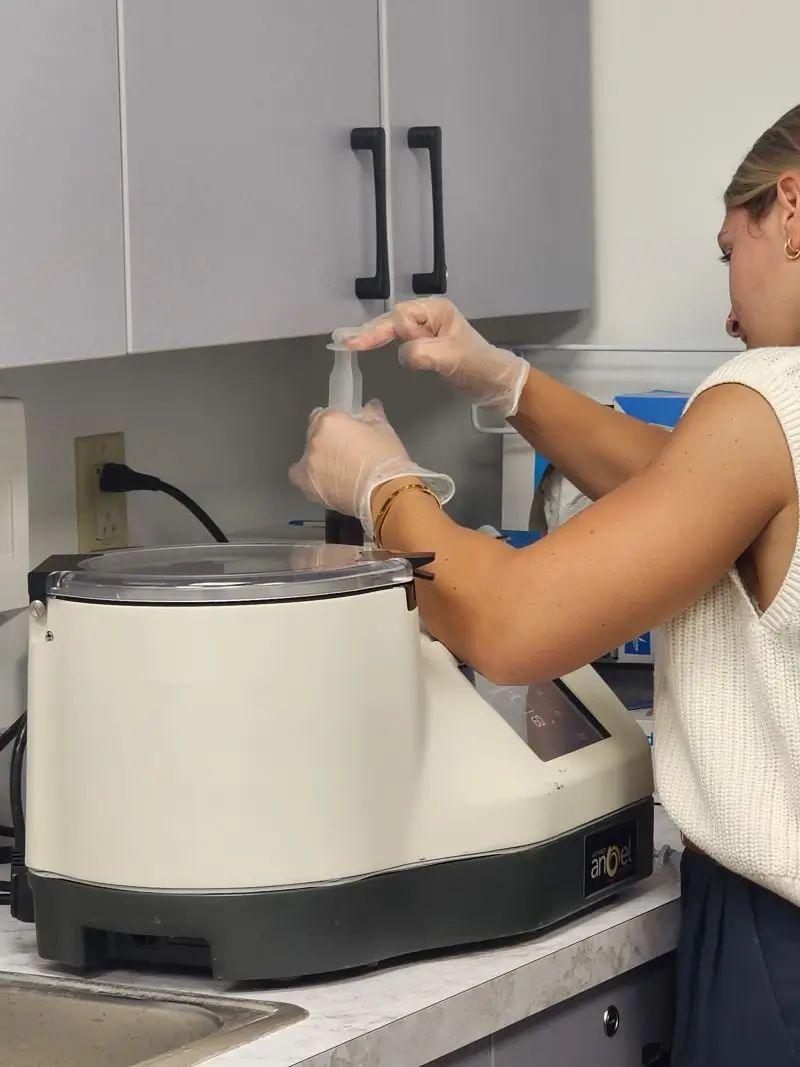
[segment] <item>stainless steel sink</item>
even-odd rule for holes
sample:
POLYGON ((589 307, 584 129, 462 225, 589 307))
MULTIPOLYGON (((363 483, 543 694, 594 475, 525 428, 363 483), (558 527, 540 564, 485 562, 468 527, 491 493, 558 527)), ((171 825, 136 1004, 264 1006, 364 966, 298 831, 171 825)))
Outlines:
POLYGON ((106 986, 87 982, 0 975, 0 1060, 11 1067, 161 1067, 194 1067, 209 1058, 290 1025, 307 1016, 302 1009, 283 1003, 235 1001, 229 998, 106 986))

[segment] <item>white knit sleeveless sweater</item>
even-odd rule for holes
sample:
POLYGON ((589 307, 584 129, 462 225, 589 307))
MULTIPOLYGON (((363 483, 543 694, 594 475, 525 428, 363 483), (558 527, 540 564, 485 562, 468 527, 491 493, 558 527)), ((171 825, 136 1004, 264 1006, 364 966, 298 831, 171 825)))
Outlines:
MULTIPOLYGON (((696 603, 664 626, 656 656, 654 760, 658 790, 664 807, 687 838, 722 865, 800 905, 800 536, 788 572, 775 600, 763 613, 756 607, 736 571, 732 571, 696 603)), ((718 368, 692 397, 722 383, 740 383, 760 393, 772 408, 783 429, 800 485, 800 348, 750 350, 718 368)))

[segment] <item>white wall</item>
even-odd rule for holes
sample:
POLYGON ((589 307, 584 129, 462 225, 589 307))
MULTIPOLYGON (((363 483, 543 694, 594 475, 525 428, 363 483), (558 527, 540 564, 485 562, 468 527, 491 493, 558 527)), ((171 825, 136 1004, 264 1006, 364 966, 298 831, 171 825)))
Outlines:
MULTIPOLYGON (((800 6, 793 0, 688 0, 591 0, 593 21, 594 144, 597 290, 594 311, 566 334, 557 333, 563 321, 556 320, 535 338, 629 345, 735 347, 723 333, 728 308, 726 270, 718 261, 716 237, 722 218, 721 196, 736 166, 759 134, 790 107, 800 103, 800 83, 790 49, 800 34, 800 6)), ((694 387, 725 355, 698 356, 558 356, 539 360, 569 381, 601 396, 636 386, 694 387)))

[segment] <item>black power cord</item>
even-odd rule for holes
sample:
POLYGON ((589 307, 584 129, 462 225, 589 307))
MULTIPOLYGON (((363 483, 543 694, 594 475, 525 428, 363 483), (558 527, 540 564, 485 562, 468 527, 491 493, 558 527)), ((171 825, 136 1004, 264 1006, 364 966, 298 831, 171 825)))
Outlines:
MULTIPOLYGON (((13 724, 0 733, 0 752, 4 751, 11 743, 15 742, 15 751, 26 720, 24 712, 13 724)), ((10 895, 11 883, 3 879, 0 883, 0 905, 10 905, 10 895)), ((0 849, 0 864, 14 863, 14 848, 3 845, 0 849)), ((0 837, 10 839, 16 839, 16 824, 11 827, 0 824, 0 837)), ((21 806, 21 774, 20 776, 20 808, 21 806)), ((12 812, 15 806, 12 798, 12 812)))
POLYGON ((146 491, 159 492, 171 497, 187 509, 205 528, 218 543, 226 543, 230 541, 221 529, 195 501, 180 489, 152 475, 137 472, 127 465, 113 462, 108 462, 101 467, 99 479, 99 491, 110 493, 125 493, 133 491, 146 491))
POLYGON ((25 837, 26 830, 22 794, 23 765, 27 744, 27 712, 23 712, 19 719, 20 727, 15 739, 12 753, 10 771, 10 796, 12 823, 14 828, 15 848, 20 847, 24 855, 25 837))
MULTIPOLYGON (((4 730, 0 736, 0 753, 5 750, 8 746, 18 735, 24 723, 24 714, 23 712, 13 724, 4 730)), ((6 828, 0 827, 0 834, 5 834, 6 828)))
POLYGON ((11 875, 9 900, 12 916, 24 922, 34 922, 34 909, 26 862, 26 828, 23 801, 23 769, 27 743, 27 712, 23 712, 18 721, 19 728, 15 738, 12 752, 10 770, 10 798, 14 836, 14 841, 11 860, 11 875))
POLYGON ((32 922, 34 918, 32 893, 30 888, 25 858, 26 830, 23 802, 23 769, 27 743, 27 712, 23 712, 18 720, 19 726, 14 742, 11 759, 10 772, 10 799, 14 837, 14 841, 11 858, 11 875, 9 899, 12 915, 22 921, 32 922))

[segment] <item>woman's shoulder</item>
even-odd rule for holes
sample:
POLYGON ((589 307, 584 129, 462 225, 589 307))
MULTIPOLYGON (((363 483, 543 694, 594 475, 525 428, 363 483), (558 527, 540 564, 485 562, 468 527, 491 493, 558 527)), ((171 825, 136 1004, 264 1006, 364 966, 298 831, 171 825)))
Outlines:
POLYGON ((715 386, 725 384, 741 384, 762 393, 769 402, 771 392, 784 386, 800 393, 800 346, 751 349, 738 354, 712 371, 696 390, 689 401, 690 405, 697 397, 715 386))
POLYGON ((787 448, 794 472, 800 472, 800 346, 749 350, 724 363, 708 376, 691 397, 681 423, 694 422, 699 430, 716 417, 723 425, 731 422, 753 445, 756 439, 764 446, 770 441, 779 448, 769 447, 764 460, 771 456, 774 462, 783 448, 787 448), (758 401, 753 394, 759 395, 765 403, 758 401), (694 406, 701 397, 703 402, 694 406))

